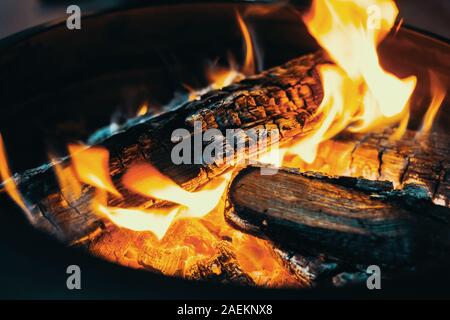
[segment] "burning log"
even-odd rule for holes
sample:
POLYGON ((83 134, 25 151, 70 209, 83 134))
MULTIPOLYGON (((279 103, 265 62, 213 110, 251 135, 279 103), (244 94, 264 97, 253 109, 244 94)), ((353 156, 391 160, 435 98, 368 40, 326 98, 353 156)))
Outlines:
MULTIPOLYGON (((109 205, 125 207, 135 206, 149 207, 155 202, 131 192, 122 186, 120 180, 127 169, 136 162, 143 161, 151 163, 167 176, 187 190, 193 190, 231 167, 230 162, 205 164, 187 164, 175 165, 171 159, 171 151, 174 144, 171 139, 172 132, 176 129, 184 128, 194 135, 194 121, 201 121, 203 131, 209 128, 216 128, 224 132, 228 128, 277 130, 281 142, 288 142, 292 137, 307 133, 314 125, 314 114, 322 98, 322 88, 316 66, 325 61, 320 54, 304 56, 222 89, 209 92, 198 100, 189 103, 172 112, 166 113, 134 126, 103 141, 100 145, 110 151, 109 167, 113 182, 123 197, 110 197, 109 205)), ((96 189, 86 184, 82 186, 80 194, 74 197, 59 188, 53 172, 53 163, 27 172, 16 178, 19 188, 30 207, 36 226, 50 231, 64 241, 71 243, 85 240, 103 225, 102 221, 92 210, 91 203, 96 189)), ((70 159, 65 159, 59 166, 64 170, 70 159)))
POLYGON ((348 134, 343 134, 333 140, 327 141, 320 146, 316 161, 310 164, 293 160, 286 162, 288 166, 300 168, 304 171, 313 171, 330 175, 360 177, 370 180, 384 180, 392 182, 394 187, 403 189, 405 193, 417 198, 427 199, 438 205, 450 207, 450 181, 449 177, 450 167, 450 140, 448 135, 440 133, 434 133, 424 136, 415 131, 407 130, 401 139, 392 139, 393 131, 389 129, 382 132, 362 135, 348 134))
POLYGON ((297 252, 312 254, 322 254, 355 263, 384 265, 393 270, 406 270, 412 267, 421 267, 429 262, 448 261, 448 251, 450 247, 450 209, 432 203, 409 189, 396 190, 390 181, 373 181, 362 178, 342 177, 332 177, 314 173, 302 173, 294 169, 283 169, 273 176, 261 175, 258 167, 249 167, 238 174, 229 189, 229 207, 226 211, 226 217, 228 221, 243 231, 269 239, 274 242, 297 252))

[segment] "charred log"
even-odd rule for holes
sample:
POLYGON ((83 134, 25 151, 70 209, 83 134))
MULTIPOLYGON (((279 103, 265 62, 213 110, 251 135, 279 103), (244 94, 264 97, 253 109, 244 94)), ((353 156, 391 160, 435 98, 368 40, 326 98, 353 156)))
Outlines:
POLYGON ((408 130, 401 139, 392 139, 392 130, 387 130, 383 132, 363 135, 342 135, 336 139, 327 142, 319 149, 318 160, 313 165, 302 168, 308 171, 320 172, 324 174, 357 177, 361 177, 371 180, 383 180, 391 182, 396 188, 401 189, 411 197, 429 200, 438 205, 450 207, 450 140, 448 135, 440 133, 432 133, 426 136, 420 136, 417 132, 408 130))
POLYGON ((313 173, 301 173, 296 170, 282 170, 273 176, 261 175, 258 167, 251 167, 242 171, 234 180, 229 191, 229 207, 226 211, 226 219, 241 230, 269 239, 278 244, 306 255, 326 254, 346 262, 383 265, 394 270, 405 270, 426 265, 428 261, 443 261, 448 262, 448 251, 450 247, 450 209, 442 206, 435 205, 429 200, 416 197, 416 193, 406 190, 395 190, 389 181, 372 181, 361 178, 341 177, 331 177, 313 173))
POLYGON ((316 255, 310 255, 297 252, 278 247, 273 247, 274 253, 278 256, 281 263, 299 282, 304 287, 313 287, 321 285, 325 286, 329 284, 332 278, 340 268, 340 262, 336 259, 331 259, 322 254, 316 255))
MULTIPOLYGON (((136 161, 150 162, 162 172, 187 190, 192 190, 228 169, 231 165, 205 164, 174 165, 171 159, 171 151, 174 144, 171 140, 173 130, 183 128, 194 134, 193 122, 200 121, 203 129, 214 128, 224 131, 228 128, 236 128, 261 130, 266 129, 275 129, 283 142, 308 131, 314 124, 314 114, 322 98, 322 89, 315 65, 325 62, 320 54, 304 56, 222 89, 213 91, 205 95, 198 100, 188 103, 174 111, 163 114, 136 125, 103 141, 100 145, 110 150, 110 171, 114 182, 121 193, 125 195, 122 199, 109 199, 112 206, 151 206, 153 202, 136 194, 131 194, 121 186, 120 179, 124 172, 136 161)), ((94 194, 93 187, 84 184, 81 196, 74 199, 65 196, 58 186, 50 163, 40 168, 28 171, 16 179, 23 194, 29 203, 35 218, 35 225, 50 227, 53 233, 63 241, 71 243, 87 237, 102 226, 100 219, 92 212, 90 204, 94 194)), ((65 159, 61 165, 66 166, 71 159, 65 159)))

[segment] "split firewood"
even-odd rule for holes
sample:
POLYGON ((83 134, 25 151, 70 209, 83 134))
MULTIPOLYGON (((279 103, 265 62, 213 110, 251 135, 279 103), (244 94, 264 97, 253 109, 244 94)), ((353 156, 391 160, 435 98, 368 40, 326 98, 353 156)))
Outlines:
POLYGON ((273 176, 261 175, 259 167, 250 167, 241 171, 230 186, 228 198, 229 206, 226 212, 227 220, 242 231, 266 238, 284 247, 301 253, 317 255, 324 254, 347 262, 382 265, 393 270, 406 270, 410 268, 425 267, 428 263, 449 262, 448 254, 450 247, 450 208, 433 204, 429 199, 418 198, 415 193, 408 190, 396 190, 390 181, 374 181, 361 178, 343 177, 331 177, 315 173, 302 173, 293 169, 283 169, 273 176))
MULTIPOLYGON (((110 171, 114 184, 125 197, 118 199, 110 199, 110 205, 125 207, 135 206, 148 207, 154 203, 147 198, 131 193, 120 184, 121 177, 131 164, 137 161, 147 161, 156 167, 164 174, 188 190, 193 190, 231 167, 230 162, 206 164, 189 164, 175 165, 171 159, 171 151, 174 145, 171 139, 172 132, 176 129, 184 128, 194 135, 193 123, 198 120, 202 125, 202 129, 216 128, 223 131, 229 128, 241 128, 245 130, 276 130, 279 134, 279 141, 285 142, 312 129, 317 121, 314 117, 323 95, 320 80, 315 66, 325 62, 320 53, 304 56, 222 89, 209 92, 198 100, 186 104, 178 109, 153 118, 112 136, 99 144, 110 151, 110 171)), ((54 176, 53 165, 49 164, 26 172, 16 178, 20 190, 29 203, 37 227, 50 231, 64 241, 71 243, 85 239, 102 227, 101 221, 91 208, 91 201, 94 195, 94 188, 84 184, 81 196, 74 198, 65 197, 54 176)), ((69 163, 71 159, 65 159, 61 164, 62 168, 69 163)), ((278 142, 273 139, 265 143, 278 142)), ((234 152, 239 156, 240 152, 234 152)))

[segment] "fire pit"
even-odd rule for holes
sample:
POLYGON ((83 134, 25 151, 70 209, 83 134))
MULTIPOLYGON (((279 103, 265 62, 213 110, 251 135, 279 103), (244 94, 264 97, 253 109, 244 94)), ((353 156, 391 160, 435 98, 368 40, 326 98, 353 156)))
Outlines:
POLYGON ((32 225, 66 244, 120 265, 193 280, 275 288, 337 287, 367 283, 369 265, 380 267, 386 280, 429 273, 448 262, 449 234, 449 155, 447 102, 449 47, 445 42, 402 26, 391 1, 379 1, 381 20, 367 21, 367 12, 357 2, 339 7, 320 7, 320 2, 313 2, 313 9, 255 4, 198 4, 135 8, 86 17, 81 32, 70 32, 61 23, 36 33, 5 40, 0 51, 0 74, 9 80, 2 89, 3 104, 1 169, 4 195, 8 194, 21 209, 32 225), (206 148, 214 151, 204 157, 206 148))

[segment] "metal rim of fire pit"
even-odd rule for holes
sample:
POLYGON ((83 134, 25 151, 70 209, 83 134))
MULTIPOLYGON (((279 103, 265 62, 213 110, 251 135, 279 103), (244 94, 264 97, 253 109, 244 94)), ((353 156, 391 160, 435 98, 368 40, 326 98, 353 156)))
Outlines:
MULTIPOLYGON (((65 24, 66 22, 65 18, 59 18, 26 29, 0 39, 0 50, 4 49, 26 39, 34 36, 40 33, 46 32, 65 24)), ((118 12, 123 12, 129 10, 140 9, 148 7, 163 6, 173 6, 187 4, 181 0, 175 0, 168 3, 161 0, 157 0, 150 4, 140 4, 136 3, 132 4, 123 4, 110 8, 87 13, 83 13, 84 18, 91 19, 100 16, 118 12)), ((256 1, 248 0, 230 0, 226 2, 222 0, 192 0, 192 4, 209 4, 213 3, 220 4, 254 4, 267 5, 274 4, 269 0, 260 0, 256 1)), ((443 36, 421 28, 404 23, 402 24, 402 28, 445 43, 450 45, 450 39, 443 36)))

